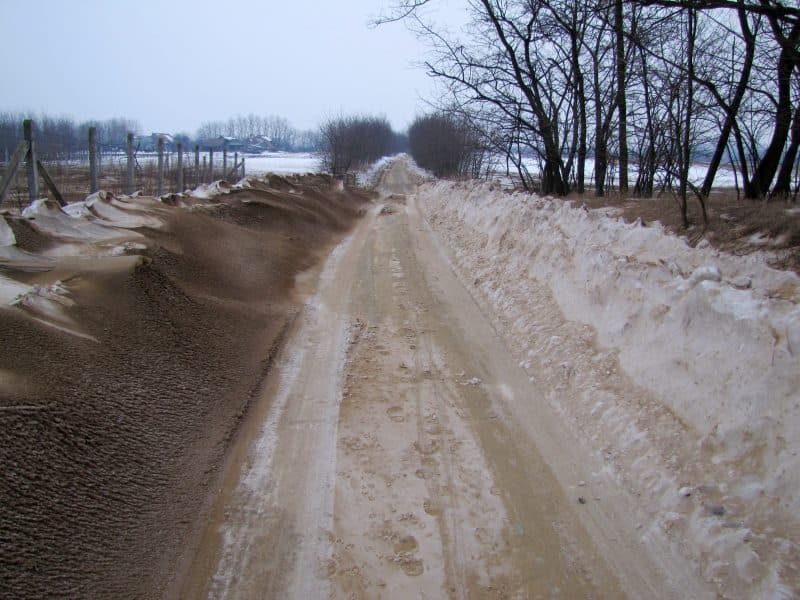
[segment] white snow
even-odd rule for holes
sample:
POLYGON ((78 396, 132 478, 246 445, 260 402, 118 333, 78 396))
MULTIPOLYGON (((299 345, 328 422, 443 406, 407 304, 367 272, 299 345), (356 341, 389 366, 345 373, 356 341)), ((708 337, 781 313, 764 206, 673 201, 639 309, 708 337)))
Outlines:
POLYGON ((800 503, 800 315, 800 279, 794 274, 769 268, 762 255, 732 256, 706 246, 692 249, 684 239, 666 233, 660 225, 628 224, 602 211, 589 211, 559 200, 503 191, 495 184, 434 182, 421 186, 417 197, 433 230, 443 239, 463 280, 496 315, 496 325, 528 371, 534 362, 558 389, 547 395, 550 403, 598 455, 605 456, 613 480, 647 498, 654 522, 647 535, 668 536, 679 529, 697 556, 706 557, 702 567, 706 576, 736 585, 751 583, 760 592, 783 585, 778 578, 773 587, 758 587, 768 571, 797 556, 798 546, 764 530, 763 518, 796 525, 800 503), (735 518, 761 527, 765 542, 756 550, 761 567, 728 542, 731 532, 718 525, 721 517, 702 510, 697 494, 684 498, 687 489, 710 483, 701 489, 718 503, 740 507, 735 518), (549 298, 568 325, 569 340, 549 333, 553 317, 542 303, 549 298), (619 383, 632 398, 588 376, 593 373, 619 383))
POLYGON ((319 157, 312 153, 267 152, 259 155, 245 155, 245 169, 247 175, 261 175, 272 173, 281 175, 292 174, 319 173, 321 169, 319 157))
MULTIPOLYGON (((720 165, 715 176, 714 188, 733 188, 736 184, 736 174, 728 165, 720 165)), ((690 166, 689 173, 689 178, 692 183, 698 186, 702 184, 708 169, 708 164, 695 163, 690 166)), ((594 177, 595 161, 590 157, 586 159, 585 174, 588 183, 594 177)), ((532 174, 539 172, 539 164, 535 159, 525 158, 522 162, 532 174)), ((639 172, 637 163, 629 163, 629 180, 634 183, 639 172)), ((618 173, 612 168, 607 178, 607 185, 612 187, 617 185, 618 173)), ((494 161, 497 166, 505 165, 505 159, 501 156, 497 156, 494 161)), ((660 170, 657 174, 657 179, 664 178, 665 173, 660 170)))
POLYGON ((32 226, 43 234, 60 240, 83 243, 123 241, 142 236, 135 232, 127 231, 116 227, 135 227, 145 225, 158 226, 160 222, 150 218, 127 217, 109 204, 89 200, 66 206, 69 211, 63 210, 54 202, 46 199, 38 199, 23 210, 22 216, 31 220, 32 226), (99 215, 106 215, 106 219, 99 215))
POLYGON ((0 273, 0 306, 10 305, 17 301, 19 297, 31 291, 31 287, 16 281, 0 273))
POLYGON ((202 199, 210 199, 223 194, 228 194, 231 190, 231 186, 221 180, 217 180, 209 184, 201 184, 187 194, 193 198, 202 199))
POLYGON ((63 209, 67 212, 72 209, 82 217, 89 219, 93 217, 109 225, 127 229, 143 227, 158 228, 162 226, 161 220, 146 212, 147 203, 141 197, 133 200, 125 196, 118 198, 107 192, 99 191, 89 196, 82 202, 71 204, 63 209))

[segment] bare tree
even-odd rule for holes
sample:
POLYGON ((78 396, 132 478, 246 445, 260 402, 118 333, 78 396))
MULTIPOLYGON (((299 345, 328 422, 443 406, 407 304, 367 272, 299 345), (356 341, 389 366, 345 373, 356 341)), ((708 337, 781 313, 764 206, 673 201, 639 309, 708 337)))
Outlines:
POLYGON ((320 128, 321 150, 323 169, 337 176, 344 175, 357 167, 373 162, 389 152, 395 135, 385 117, 351 115, 334 117, 324 122, 320 128))
POLYGON ((627 102, 626 98, 627 70, 626 66, 627 62, 625 36, 623 0, 614 0, 614 21, 615 43, 616 75, 616 105, 618 113, 618 135, 620 178, 620 192, 624 194, 628 193, 628 157, 627 134, 627 102))
POLYGON ((426 65, 429 74, 441 81, 446 105, 452 105, 479 125, 492 149, 506 158, 507 171, 516 170, 524 187, 562 195, 574 189, 584 191, 586 157, 593 152, 595 194, 606 195, 609 179, 618 165, 620 192, 626 193, 630 177, 635 177, 634 193, 645 196, 671 189, 679 196, 683 221, 688 224, 688 194, 696 196, 705 219, 705 203, 727 154, 748 197, 791 196, 800 152, 800 8, 795 3, 768 0, 467 0, 472 21, 464 33, 452 33, 437 27, 426 18, 425 8, 437 0, 400 0, 387 20, 404 19, 431 44, 431 53, 426 65), (702 183, 690 180, 691 162, 706 157, 709 163, 702 183))
POLYGON ((416 118, 409 129, 409 144, 412 157, 419 166, 429 170, 438 177, 461 175, 479 176, 485 147, 480 141, 480 132, 465 118, 451 112, 432 114, 416 118))

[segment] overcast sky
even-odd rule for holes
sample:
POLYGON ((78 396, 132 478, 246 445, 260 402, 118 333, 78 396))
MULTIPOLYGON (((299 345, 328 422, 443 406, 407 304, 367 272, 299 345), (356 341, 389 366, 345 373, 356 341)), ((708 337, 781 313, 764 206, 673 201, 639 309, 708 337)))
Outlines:
MULTIPOLYGON (((416 64, 424 58, 424 46, 400 23, 370 27, 369 22, 392 5, 389 0, 0 0, 0 30, 5 51, 0 59, 0 110, 25 111, 72 116, 78 119, 121 117, 137 119, 145 131, 194 132, 202 122, 250 113, 285 116, 297 128, 315 128, 324 117, 339 112, 364 112, 386 115, 396 129, 405 129, 433 92, 433 83, 416 64)), ((436 0, 444 5, 437 18, 452 24, 464 19, 464 1, 436 0)))

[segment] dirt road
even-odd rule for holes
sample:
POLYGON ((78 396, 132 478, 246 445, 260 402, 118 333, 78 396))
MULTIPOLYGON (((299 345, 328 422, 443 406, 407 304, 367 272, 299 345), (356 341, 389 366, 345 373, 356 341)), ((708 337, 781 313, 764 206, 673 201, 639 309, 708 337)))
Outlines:
POLYGON ((304 273, 297 285, 307 295, 304 308, 235 445, 208 526, 179 593, 183 597, 240 598, 571 598, 670 597, 675 586, 643 558, 623 529, 614 528, 615 511, 624 512, 610 491, 604 509, 580 487, 587 468, 561 438, 536 386, 517 364, 466 287, 459 281, 416 205, 414 177, 403 161, 397 161, 385 171, 379 186, 381 197, 350 236, 337 247, 319 271, 304 273))

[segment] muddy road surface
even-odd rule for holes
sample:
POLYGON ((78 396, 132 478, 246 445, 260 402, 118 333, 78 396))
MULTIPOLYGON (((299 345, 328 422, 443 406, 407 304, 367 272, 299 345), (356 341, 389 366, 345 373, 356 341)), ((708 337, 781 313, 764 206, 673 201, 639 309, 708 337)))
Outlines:
POLYGON ((465 285, 457 278, 415 200, 415 175, 401 158, 385 170, 378 185, 380 196, 353 232, 336 247, 322 266, 299 275, 297 285, 307 293, 303 308, 237 440, 197 552, 187 558, 183 583, 174 596, 197 598, 576 598, 681 597, 674 589, 702 596, 704 592, 675 582, 644 558, 613 520, 626 518, 611 494, 604 509, 580 487, 585 467, 564 439, 538 388, 516 363, 465 285))

